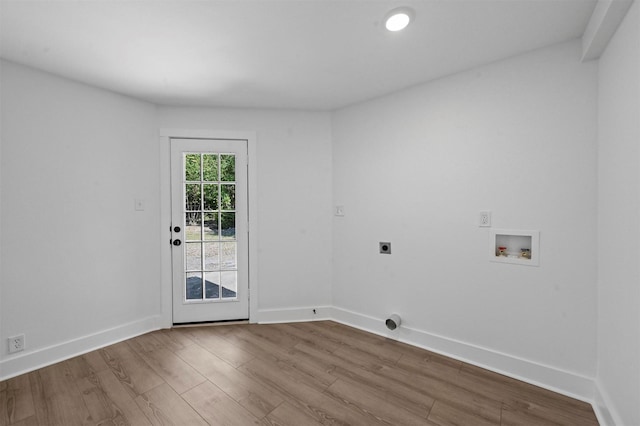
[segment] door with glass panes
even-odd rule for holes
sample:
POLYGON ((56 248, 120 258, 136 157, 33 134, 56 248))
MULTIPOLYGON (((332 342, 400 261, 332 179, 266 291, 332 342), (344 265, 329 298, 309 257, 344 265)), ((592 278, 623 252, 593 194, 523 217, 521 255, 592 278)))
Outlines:
POLYGON ((172 220, 171 231, 173 282, 173 324, 185 323, 248 319, 249 304, 248 295, 248 255, 247 140, 171 139, 172 220))

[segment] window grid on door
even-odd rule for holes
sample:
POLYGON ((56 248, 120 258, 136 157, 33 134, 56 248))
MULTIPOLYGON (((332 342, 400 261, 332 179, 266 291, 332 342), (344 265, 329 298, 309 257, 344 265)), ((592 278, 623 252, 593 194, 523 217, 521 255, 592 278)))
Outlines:
POLYGON ((190 152, 183 154, 184 227, 185 231, 184 257, 185 261, 184 297, 187 302, 226 300, 237 300, 237 256, 235 191, 236 187, 235 172, 235 154, 190 152))

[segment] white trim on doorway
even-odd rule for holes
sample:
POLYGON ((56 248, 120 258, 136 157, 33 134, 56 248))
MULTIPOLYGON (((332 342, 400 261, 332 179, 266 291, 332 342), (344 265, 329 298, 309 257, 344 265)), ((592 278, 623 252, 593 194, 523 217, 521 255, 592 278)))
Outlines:
POLYGON ((160 226, 159 233, 161 252, 161 326, 165 328, 171 327, 173 323, 172 312, 172 282, 170 234, 171 218, 171 188, 170 139, 175 138, 219 139, 230 140, 246 140, 248 147, 248 165, 249 235, 249 322, 256 322, 258 318, 258 255, 257 172, 257 136, 255 131, 239 131, 196 129, 160 129, 159 133, 160 141, 160 226))

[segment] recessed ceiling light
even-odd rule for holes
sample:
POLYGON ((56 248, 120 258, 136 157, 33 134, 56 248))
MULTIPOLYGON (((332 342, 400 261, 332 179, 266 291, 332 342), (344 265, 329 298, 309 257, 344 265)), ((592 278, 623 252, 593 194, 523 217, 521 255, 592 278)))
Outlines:
POLYGON ((397 8, 392 10, 386 15, 385 20, 385 26, 387 30, 394 32, 399 31, 407 27, 411 21, 413 17, 413 10, 404 7, 402 8, 397 8))

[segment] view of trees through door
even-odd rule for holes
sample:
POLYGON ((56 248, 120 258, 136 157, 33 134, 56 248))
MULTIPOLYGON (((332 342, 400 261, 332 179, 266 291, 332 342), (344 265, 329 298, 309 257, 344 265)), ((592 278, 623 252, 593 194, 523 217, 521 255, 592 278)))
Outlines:
POLYGON ((186 278, 186 300, 229 298, 236 298, 236 258, 235 195, 236 191, 235 176, 235 154, 201 153, 184 153, 185 230, 186 278))

